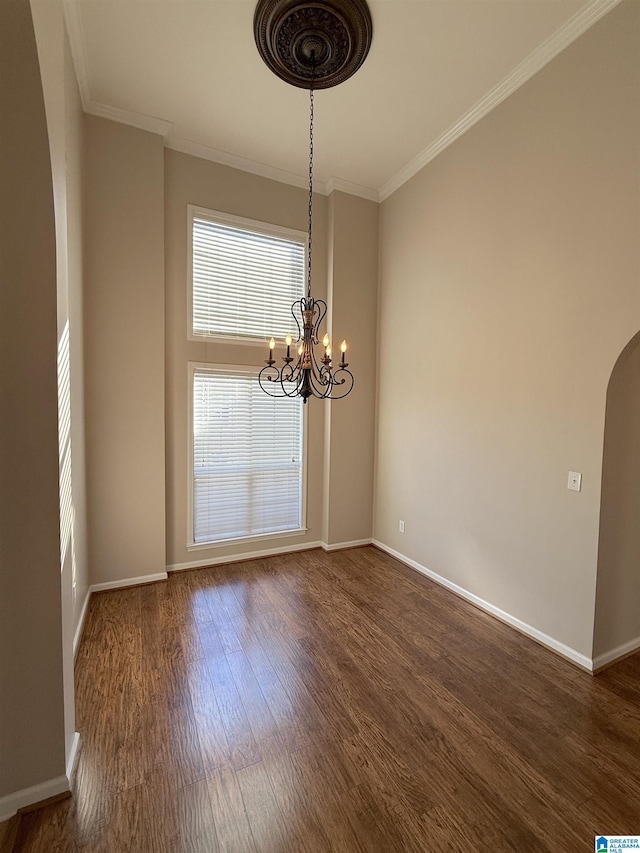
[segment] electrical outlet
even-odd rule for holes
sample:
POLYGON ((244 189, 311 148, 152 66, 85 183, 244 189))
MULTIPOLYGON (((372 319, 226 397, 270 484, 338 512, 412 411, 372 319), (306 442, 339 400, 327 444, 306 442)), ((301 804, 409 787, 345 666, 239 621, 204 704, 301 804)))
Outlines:
POLYGON ((567 489, 575 491, 581 491, 581 481, 582 473, 570 471, 568 476, 568 480, 567 489))
POLYGON ((403 534, 404 534, 405 530, 405 524, 404 520, 400 520, 399 523, 399 532, 403 534))

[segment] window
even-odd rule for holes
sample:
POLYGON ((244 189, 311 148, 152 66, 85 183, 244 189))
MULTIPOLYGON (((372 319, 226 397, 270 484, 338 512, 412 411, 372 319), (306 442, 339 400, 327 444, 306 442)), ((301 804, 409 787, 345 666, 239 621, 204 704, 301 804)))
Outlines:
POLYGON ((192 400, 192 444, 193 546, 303 530, 303 414, 301 401, 296 399, 274 399, 265 394, 257 384, 257 368, 192 364, 190 369, 192 400))
MULTIPOLYGON (((248 539, 304 532, 304 419, 302 402, 297 399, 275 399, 265 394, 257 384, 258 367, 191 363, 189 369, 191 445, 189 472, 189 548, 203 548, 248 539)), ((188 224, 190 240, 189 317, 188 335, 192 339, 209 339, 214 357, 218 343, 241 341, 256 344, 256 363, 264 359, 264 342, 273 335, 283 338, 296 327, 291 314, 292 303, 303 296, 306 249, 306 234, 189 206, 188 224)))
POLYGON ((304 276, 306 249, 306 235, 300 232, 250 221, 190 206, 189 217, 191 249, 190 253, 190 337, 218 337, 226 339, 267 340, 272 336, 283 338, 295 329, 290 306, 304 295, 304 276))

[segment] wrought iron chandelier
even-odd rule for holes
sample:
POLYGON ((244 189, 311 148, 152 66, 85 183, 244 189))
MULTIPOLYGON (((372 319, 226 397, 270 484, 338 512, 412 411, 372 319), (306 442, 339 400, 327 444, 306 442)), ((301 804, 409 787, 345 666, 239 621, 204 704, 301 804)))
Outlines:
POLYGON ((327 313, 326 301, 312 297, 311 281, 313 218, 314 90, 335 86, 352 76, 366 58, 372 39, 371 16, 365 0, 313 0, 312 5, 306 0, 259 0, 254 17, 254 34, 259 52, 270 69, 284 81, 301 88, 308 88, 310 93, 308 234, 306 295, 292 305, 291 312, 297 328, 297 338, 289 334, 285 337, 286 353, 281 367, 276 366, 274 337, 269 341, 269 356, 258 377, 261 389, 272 397, 302 397, 304 404, 312 396, 322 399, 339 399, 348 395, 354 387, 354 377, 346 361, 347 342, 342 340, 340 363, 335 367, 328 333, 321 337, 321 327, 327 313))

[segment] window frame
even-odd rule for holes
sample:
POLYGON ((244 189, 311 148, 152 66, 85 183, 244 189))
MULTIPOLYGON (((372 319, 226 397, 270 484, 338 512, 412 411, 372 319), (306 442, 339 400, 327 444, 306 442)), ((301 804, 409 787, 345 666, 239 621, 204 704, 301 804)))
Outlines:
POLYGON ((243 365, 188 361, 188 454, 187 477, 188 481, 187 508, 187 551, 207 550, 240 544, 284 538, 304 536, 308 531, 307 524, 308 425, 307 406, 302 406, 302 469, 301 486, 300 527, 286 530, 201 542, 194 542, 194 494, 195 488, 194 471, 194 378, 197 371, 234 373, 245 376, 249 375, 257 377, 260 368, 253 365, 243 365))
MULTIPOLYGON (((304 253, 303 269, 307 269, 308 259, 308 234, 302 231, 257 220, 250 219, 194 205, 188 203, 187 208, 187 340, 191 341, 260 346, 269 341, 270 336, 256 335, 257 336, 195 333, 193 327, 193 218, 205 219, 222 226, 226 225, 268 236, 287 239, 302 245, 304 253)), ((301 295, 304 296, 304 281, 301 295)))

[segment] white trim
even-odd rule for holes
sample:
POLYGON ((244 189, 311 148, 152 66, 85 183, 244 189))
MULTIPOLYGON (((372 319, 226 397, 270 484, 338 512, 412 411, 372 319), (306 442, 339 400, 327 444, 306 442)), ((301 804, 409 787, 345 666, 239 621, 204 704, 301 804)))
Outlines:
POLYGON ((640 637, 637 637, 609 651, 599 655, 593 659, 593 670, 596 671, 632 654, 640 649, 640 637))
POLYGON ((365 538, 367 539, 355 540, 338 543, 328 544, 322 541, 321 546, 325 552, 330 553, 330 552, 354 548, 372 544, 372 538, 365 538))
MULTIPOLYGON (((88 66, 80 6, 80 0, 63 0, 66 21, 75 72, 81 96, 83 110, 87 113, 153 132, 163 136, 166 148, 261 177, 306 190, 308 186, 308 177, 246 158, 176 135, 173 122, 93 101, 90 94, 88 66)), ((379 198, 378 190, 337 178, 330 178, 327 183, 314 179, 314 192, 326 196, 336 190, 377 202, 379 198)))
POLYGON ((74 770, 78 756, 78 750, 80 742, 80 734, 76 731, 74 735, 69 755, 67 760, 66 773, 67 779, 70 780, 74 770))
POLYGON ((302 230, 276 224, 261 220, 257 220, 209 208, 188 204, 187 208, 188 214, 188 226, 191 231, 193 217, 206 220, 218 225, 225 225, 245 231, 253 232, 261 236, 266 235, 285 239, 304 246, 307 242, 307 232, 302 230))
POLYGON ((231 563, 239 562, 271 556, 311 550, 323 547, 323 543, 319 541, 313 542, 301 543, 297 545, 291 545, 257 551, 251 551, 238 554, 231 554, 223 556, 213 557, 203 560, 166 565, 168 573, 231 563))
POLYGON ((83 108, 86 113, 91 102, 89 84, 89 78, 84 37, 79 0, 63 0, 64 15, 70 44, 73 63, 83 108))
MULTIPOLYGON (((250 535, 204 542, 187 544, 185 549, 189 552, 223 548, 244 543, 249 544, 255 542, 260 542, 291 537, 300 537, 306 535, 308 531, 307 527, 295 528, 297 529, 281 530, 262 534, 250 535)), ((193 513, 193 504, 191 508, 191 513, 193 513)), ((303 515, 305 508, 303 505, 303 515)))
POLYGON ((166 571, 157 573, 136 577, 117 580, 91 585, 90 590, 91 593, 113 589, 125 588, 131 586, 140 585, 165 580, 168 578, 166 571))
POLYGON ((91 595, 92 588, 90 586, 87 590, 76 629, 73 640, 73 656, 75 660, 82 636, 85 621, 88 609, 89 600, 91 595))
POLYGON ((69 780, 65 774, 27 788, 22 789, 0 798, 0 822, 6 821, 15 815, 18 810, 66 792, 70 792, 69 780))
MULTIPOLYGON (((308 189, 309 183, 308 177, 241 157, 219 149, 213 148, 195 141, 170 135, 165 143, 167 148, 180 152, 261 177, 303 189, 308 189)), ((314 179, 314 192, 324 195, 328 195, 327 186, 322 182, 314 179)))
POLYGON ((165 140, 173 127, 172 123, 164 119, 133 111, 126 110, 108 105, 91 101, 84 106, 85 112, 92 115, 120 123, 159 135, 165 140))
POLYGON ((427 568, 376 539, 372 539, 372 544, 381 550, 387 553, 468 601, 545 646, 551 649, 589 672, 593 672, 593 663, 592 659, 508 613, 427 568))
MULTIPOLYGON (((620 2, 620 0, 591 0, 535 50, 442 134, 379 189, 370 188, 332 176, 327 182, 314 181, 314 191, 326 196, 336 190, 374 201, 383 201, 453 142, 529 79, 620 2)), ((91 114, 129 125, 161 135, 170 149, 265 178, 304 189, 308 188, 308 180, 305 176, 252 160, 175 135, 173 123, 167 120, 93 101, 90 94, 89 77, 79 0, 63 0, 65 15, 74 65, 84 111, 91 114)))
POLYGON ((440 136, 380 188, 378 200, 383 201, 405 183, 446 148, 515 91, 608 12, 618 4, 621 0, 592 0, 572 17, 511 71, 501 82, 496 85, 440 136))
POLYGON ((368 200, 376 202, 380 202, 380 194, 378 190, 336 177, 330 177, 325 186, 325 194, 329 195, 335 191, 337 191, 359 197, 368 200))
POLYGON ((85 113, 115 121, 160 135, 165 141, 173 128, 173 123, 164 119, 94 101, 91 97, 89 82, 89 74, 81 11, 80 0, 63 0, 64 13, 75 73, 81 98, 82 106, 85 113))
MULTIPOLYGON (((236 336, 232 336, 201 334, 189 332, 188 341, 204 344, 213 344, 249 346, 260 349, 262 355, 269 347, 269 338, 256 337, 252 338, 236 336)), ((189 313, 192 314, 192 305, 189 313)), ((275 342, 278 343, 278 338, 275 342)), ((190 287, 192 297, 192 290, 190 287)))

